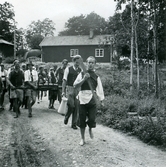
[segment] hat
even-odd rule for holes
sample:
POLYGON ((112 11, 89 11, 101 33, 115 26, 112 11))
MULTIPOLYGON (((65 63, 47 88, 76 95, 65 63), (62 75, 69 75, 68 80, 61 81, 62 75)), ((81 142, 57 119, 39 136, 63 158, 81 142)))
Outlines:
POLYGON ((72 55, 72 59, 74 62, 77 58, 78 59, 82 57, 79 55, 74 55, 73 57, 72 55))
POLYGON ((34 66, 34 65, 31 61, 27 63, 27 65, 31 65, 34 66))
POLYGON ((3 62, 2 64, 1 62, 0 66, 4 66, 3 62))
POLYGON ((14 64, 19 63, 19 60, 15 59, 17 60, 14 60, 13 64, 16 65, 14 64))
POLYGON ((68 60, 67 59, 63 59, 62 64, 66 62, 68 63, 68 60))
POLYGON ((0 59, 2 59, 2 56, 0 54, 0 59))
POLYGON ((52 67, 50 67, 50 70, 54 70, 54 68, 52 67))

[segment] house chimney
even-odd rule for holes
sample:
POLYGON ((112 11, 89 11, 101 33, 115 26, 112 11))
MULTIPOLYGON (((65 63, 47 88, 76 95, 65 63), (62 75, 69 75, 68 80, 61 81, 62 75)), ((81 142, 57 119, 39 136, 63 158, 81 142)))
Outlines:
POLYGON ((89 35, 89 39, 93 39, 94 35, 94 31, 91 27, 89 35))

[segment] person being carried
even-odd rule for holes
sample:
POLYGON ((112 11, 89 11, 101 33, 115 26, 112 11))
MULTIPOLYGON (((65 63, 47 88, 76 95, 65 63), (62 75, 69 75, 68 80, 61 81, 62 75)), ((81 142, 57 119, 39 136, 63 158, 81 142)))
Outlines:
POLYGON ((64 124, 67 124, 70 116, 71 116, 72 113, 72 119, 71 128, 76 129, 77 129, 77 125, 78 113, 78 99, 77 101, 76 97, 78 93, 78 90, 73 87, 73 84, 77 76, 81 71, 80 66, 79 68, 79 63, 78 59, 82 56, 78 55, 76 55, 72 57, 73 64, 74 62, 73 66, 67 67, 64 72, 62 87, 62 96, 66 96, 68 99, 67 106, 68 104, 68 109, 66 115, 65 114, 64 124))
POLYGON ((8 77, 7 81, 10 86, 10 98, 13 99, 13 109, 16 114, 17 115, 13 118, 18 118, 18 117, 20 114, 20 107, 23 101, 23 89, 20 88, 23 87, 24 81, 24 74, 22 70, 20 69, 20 65, 18 61, 16 62, 15 63, 14 70, 9 73, 9 79, 8 77))
POLYGON ((81 72, 76 79, 74 83, 74 87, 78 89, 79 88, 80 88, 79 95, 78 93, 78 98, 80 102, 79 107, 79 115, 78 126, 80 127, 81 139, 80 144, 81 146, 85 144, 85 129, 87 125, 89 126, 89 130, 90 138, 93 138, 92 128, 95 128, 96 126, 96 119, 97 103, 97 99, 103 106, 104 94, 103 89, 100 77, 96 74, 94 68, 96 63, 96 59, 92 56, 89 56, 87 60, 87 73, 85 73, 81 72), (89 81, 90 83, 90 84, 88 83, 89 81), (91 87, 90 85, 91 83, 91 87))
POLYGON ((26 70, 24 74, 25 78, 25 87, 26 85, 28 89, 26 91, 25 96, 27 96, 27 102, 28 110, 29 114, 28 117, 32 117, 32 106, 35 104, 36 100, 37 92, 36 88, 37 90, 38 75, 37 71, 32 69, 33 66, 35 66, 31 63, 33 62, 31 62, 27 63, 27 65, 28 70, 26 70))

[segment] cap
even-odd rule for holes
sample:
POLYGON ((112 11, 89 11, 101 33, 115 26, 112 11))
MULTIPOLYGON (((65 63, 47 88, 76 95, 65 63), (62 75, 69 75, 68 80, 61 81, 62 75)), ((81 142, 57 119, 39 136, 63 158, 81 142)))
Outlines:
POLYGON ((74 55, 73 57, 72 55, 72 60, 75 61, 77 59, 81 58, 81 55, 74 55))
POLYGON ((14 60, 13 64, 16 65, 14 64, 19 63, 19 60, 15 59, 17 60, 14 60))
POLYGON ((63 59, 62 64, 66 62, 68 63, 68 60, 67 59, 63 59))

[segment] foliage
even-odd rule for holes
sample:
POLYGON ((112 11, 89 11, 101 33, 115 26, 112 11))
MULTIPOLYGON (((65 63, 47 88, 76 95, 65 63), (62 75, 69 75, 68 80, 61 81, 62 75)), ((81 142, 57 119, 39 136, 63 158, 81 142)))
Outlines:
MULTIPOLYGON (((166 149, 166 104, 165 106, 166 95, 163 86, 161 89, 162 94, 159 94, 161 98, 157 99, 154 96, 154 91, 153 82, 151 79, 150 89, 149 93, 147 90, 146 77, 146 70, 142 69, 140 76, 141 80, 140 89, 140 93, 131 95, 129 89, 129 70, 124 70, 118 71, 120 70, 111 71, 110 68, 102 67, 96 69, 96 71, 101 78, 103 85, 106 99, 104 100, 105 106, 99 109, 101 111, 97 113, 97 122, 107 126, 113 128, 120 130, 131 135, 135 135, 136 136, 143 141, 149 144, 160 145, 164 146, 166 149)), ((136 77, 136 73, 134 73, 134 78, 136 77)), ((162 81, 165 78, 161 78, 162 81)), ((137 84, 134 82, 135 86, 137 84)), ((136 89, 136 86, 133 87, 136 89)))
POLYGON ((95 35, 104 33, 107 31, 105 31, 107 24, 107 23, 104 18, 103 18, 97 14, 93 12, 85 16, 82 14, 79 16, 75 16, 69 19, 65 25, 66 30, 60 32, 59 35, 88 35, 91 28, 92 30, 93 28, 95 35))
POLYGON ((55 29, 53 21, 47 18, 46 17, 43 21, 37 20, 39 21, 32 21, 32 22, 28 27, 26 31, 25 38, 26 36, 26 40, 29 46, 30 47, 40 48, 39 47, 39 45, 43 38, 47 36, 52 36, 54 35, 54 31, 55 29))
POLYGON ((32 36, 31 41, 29 44, 30 48, 33 49, 40 49, 40 46, 39 45, 43 39, 43 36, 39 34, 32 36))
POLYGON ((4 4, 0 4, 0 37, 10 42, 13 42, 13 33, 14 25, 13 27, 14 18, 15 14, 14 13, 13 7, 10 3, 6 2, 4 4))

